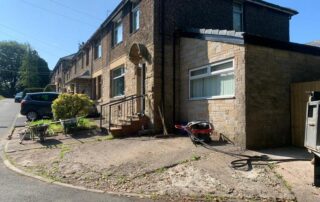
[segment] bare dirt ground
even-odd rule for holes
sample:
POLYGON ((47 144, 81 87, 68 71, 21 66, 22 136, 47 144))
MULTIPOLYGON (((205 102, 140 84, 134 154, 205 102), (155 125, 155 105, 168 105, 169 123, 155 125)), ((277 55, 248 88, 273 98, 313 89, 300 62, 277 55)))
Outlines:
MULTIPOLYGON (((151 196, 155 199, 176 200, 206 200, 229 201, 295 201, 296 199, 289 185, 275 171, 272 165, 255 165, 249 171, 232 169, 230 162, 237 159, 236 157, 209 150, 202 147, 193 145, 187 137, 179 137, 167 139, 159 139, 148 137, 109 140, 99 136, 71 137, 60 136, 51 138, 44 144, 27 140, 23 146, 18 143, 18 135, 15 134, 9 145, 7 155, 14 164, 24 170, 62 182, 102 190, 143 194, 151 196)), ((213 148, 226 152, 242 152, 237 148, 231 145, 218 145, 213 148)))
MULTIPOLYGON (((294 193, 298 201, 305 202, 320 202, 320 189, 313 186, 314 171, 314 167, 310 161, 293 161, 291 162, 287 162, 281 163, 276 165, 274 169, 278 175, 282 177, 285 182, 294 193)), ((289 157, 297 159, 311 159, 314 157, 305 150, 306 149, 295 148, 282 148, 280 149, 266 150, 262 152, 274 158, 287 158, 289 157)))

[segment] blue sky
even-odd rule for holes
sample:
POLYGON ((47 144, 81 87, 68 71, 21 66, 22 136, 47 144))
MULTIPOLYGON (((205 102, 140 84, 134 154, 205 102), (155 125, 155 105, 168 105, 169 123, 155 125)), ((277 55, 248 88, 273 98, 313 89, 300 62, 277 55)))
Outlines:
MULTIPOLYGON (((0 40, 14 40, 24 43, 29 42, 48 63, 50 68, 53 68, 59 58, 66 55, 76 52, 78 49, 78 44, 88 39, 108 15, 116 6, 121 0, 0 0, 0 40)), ((301 13, 291 19, 291 41, 301 43, 306 43, 315 40, 320 40, 320 12, 317 11, 320 6, 320 0, 268 0, 269 2, 292 8, 297 10, 301 13)))

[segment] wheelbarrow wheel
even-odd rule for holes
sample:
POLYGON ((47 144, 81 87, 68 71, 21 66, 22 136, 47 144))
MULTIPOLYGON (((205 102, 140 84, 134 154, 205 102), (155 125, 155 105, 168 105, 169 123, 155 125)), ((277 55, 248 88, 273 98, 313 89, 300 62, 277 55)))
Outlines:
POLYGON ((40 142, 44 142, 45 140, 45 139, 44 135, 40 135, 39 140, 40 138, 40 142))

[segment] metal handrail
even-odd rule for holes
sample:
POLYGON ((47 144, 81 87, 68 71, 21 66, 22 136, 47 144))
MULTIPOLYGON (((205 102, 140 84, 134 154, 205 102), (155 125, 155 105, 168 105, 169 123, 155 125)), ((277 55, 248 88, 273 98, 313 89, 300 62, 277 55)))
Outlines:
MULTIPOLYGON (((126 97, 125 97, 121 99, 112 101, 101 105, 100 108, 100 128, 102 128, 102 121, 104 117, 103 116, 103 107, 106 107, 106 105, 109 109, 109 114, 105 116, 105 119, 108 115, 109 117, 109 121, 108 119, 109 124, 108 125, 110 130, 112 123, 111 122, 112 115, 112 111, 111 111, 113 106, 120 105, 124 103, 128 102, 127 107, 127 111, 130 111, 128 105, 129 107, 129 102, 131 101, 130 105, 131 109, 131 115, 134 115, 134 108, 133 110, 134 104, 134 100, 138 100, 137 99, 146 97, 146 95, 131 95, 126 97)), ((142 108, 141 110, 143 110, 142 108)))
POLYGON ((136 95, 129 95, 131 96, 127 96, 123 98, 115 100, 113 100, 107 103, 102 104, 99 106, 103 106, 101 107, 112 104, 116 102, 120 102, 124 100, 130 98, 128 97, 132 97, 136 95))
POLYGON ((110 106, 112 106, 123 103, 127 101, 129 101, 133 99, 136 99, 141 98, 146 96, 144 95, 134 95, 126 97, 128 99, 122 98, 124 99, 115 103, 110 103, 110 106))

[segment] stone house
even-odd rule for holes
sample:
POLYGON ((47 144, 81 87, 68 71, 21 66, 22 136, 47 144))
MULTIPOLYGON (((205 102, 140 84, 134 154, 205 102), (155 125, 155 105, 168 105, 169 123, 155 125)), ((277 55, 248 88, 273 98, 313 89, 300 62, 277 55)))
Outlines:
POLYGON ((60 58, 55 67, 52 73, 51 80, 51 84, 54 84, 56 87, 56 91, 59 92, 65 92, 67 91, 66 86, 66 82, 68 78, 66 75, 71 67, 71 62, 74 56, 74 54, 60 58))
POLYGON ((107 127, 111 133, 125 134, 141 131, 159 131, 163 129, 162 119, 170 132, 175 122, 205 119, 213 122, 217 132, 228 137, 237 144, 246 147, 261 147, 287 144, 290 133, 287 116, 289 101, 280 96, 287 97, 289 83, 298 80, 311 80, 318 76, 318 72, 311 63, 318 61, 316 49, 301 45, 289 43, 289 25, 291 17, 297 14, 297 11, 259 0, 122 0, 116 8, 86 43, 82 44, 78 52, 73 57, 71 66, 66 73, 65 85, 72 91, 78 93, 87 93, 93 99, 97 100, 103 118, 101 124, 107 127), (263 101, 258 99, 263 89, 266 93, 265 111, 256 104, 264 105, 263 101), (272 129, 272 115, 278 116, 279 125, 272 129), (283 100, 281 111, 271 104, 283 100), (285 62, 290 66, 288 70, 282 69, 285 62), (302 71, 309 66, 308 72, 301 76, 302 71), (289 61, 291 55, 297 56, 296 60, 289 61), (273 91, 262 88, 269 85, 273 91), (280 127, 280 119, 285 123, 280 127), (302 69, 303 62, 308 62, 302 69), (260 113, 253 113, 257 109, 260 113), (269 46, 269 41, 273 46, 269 46))

